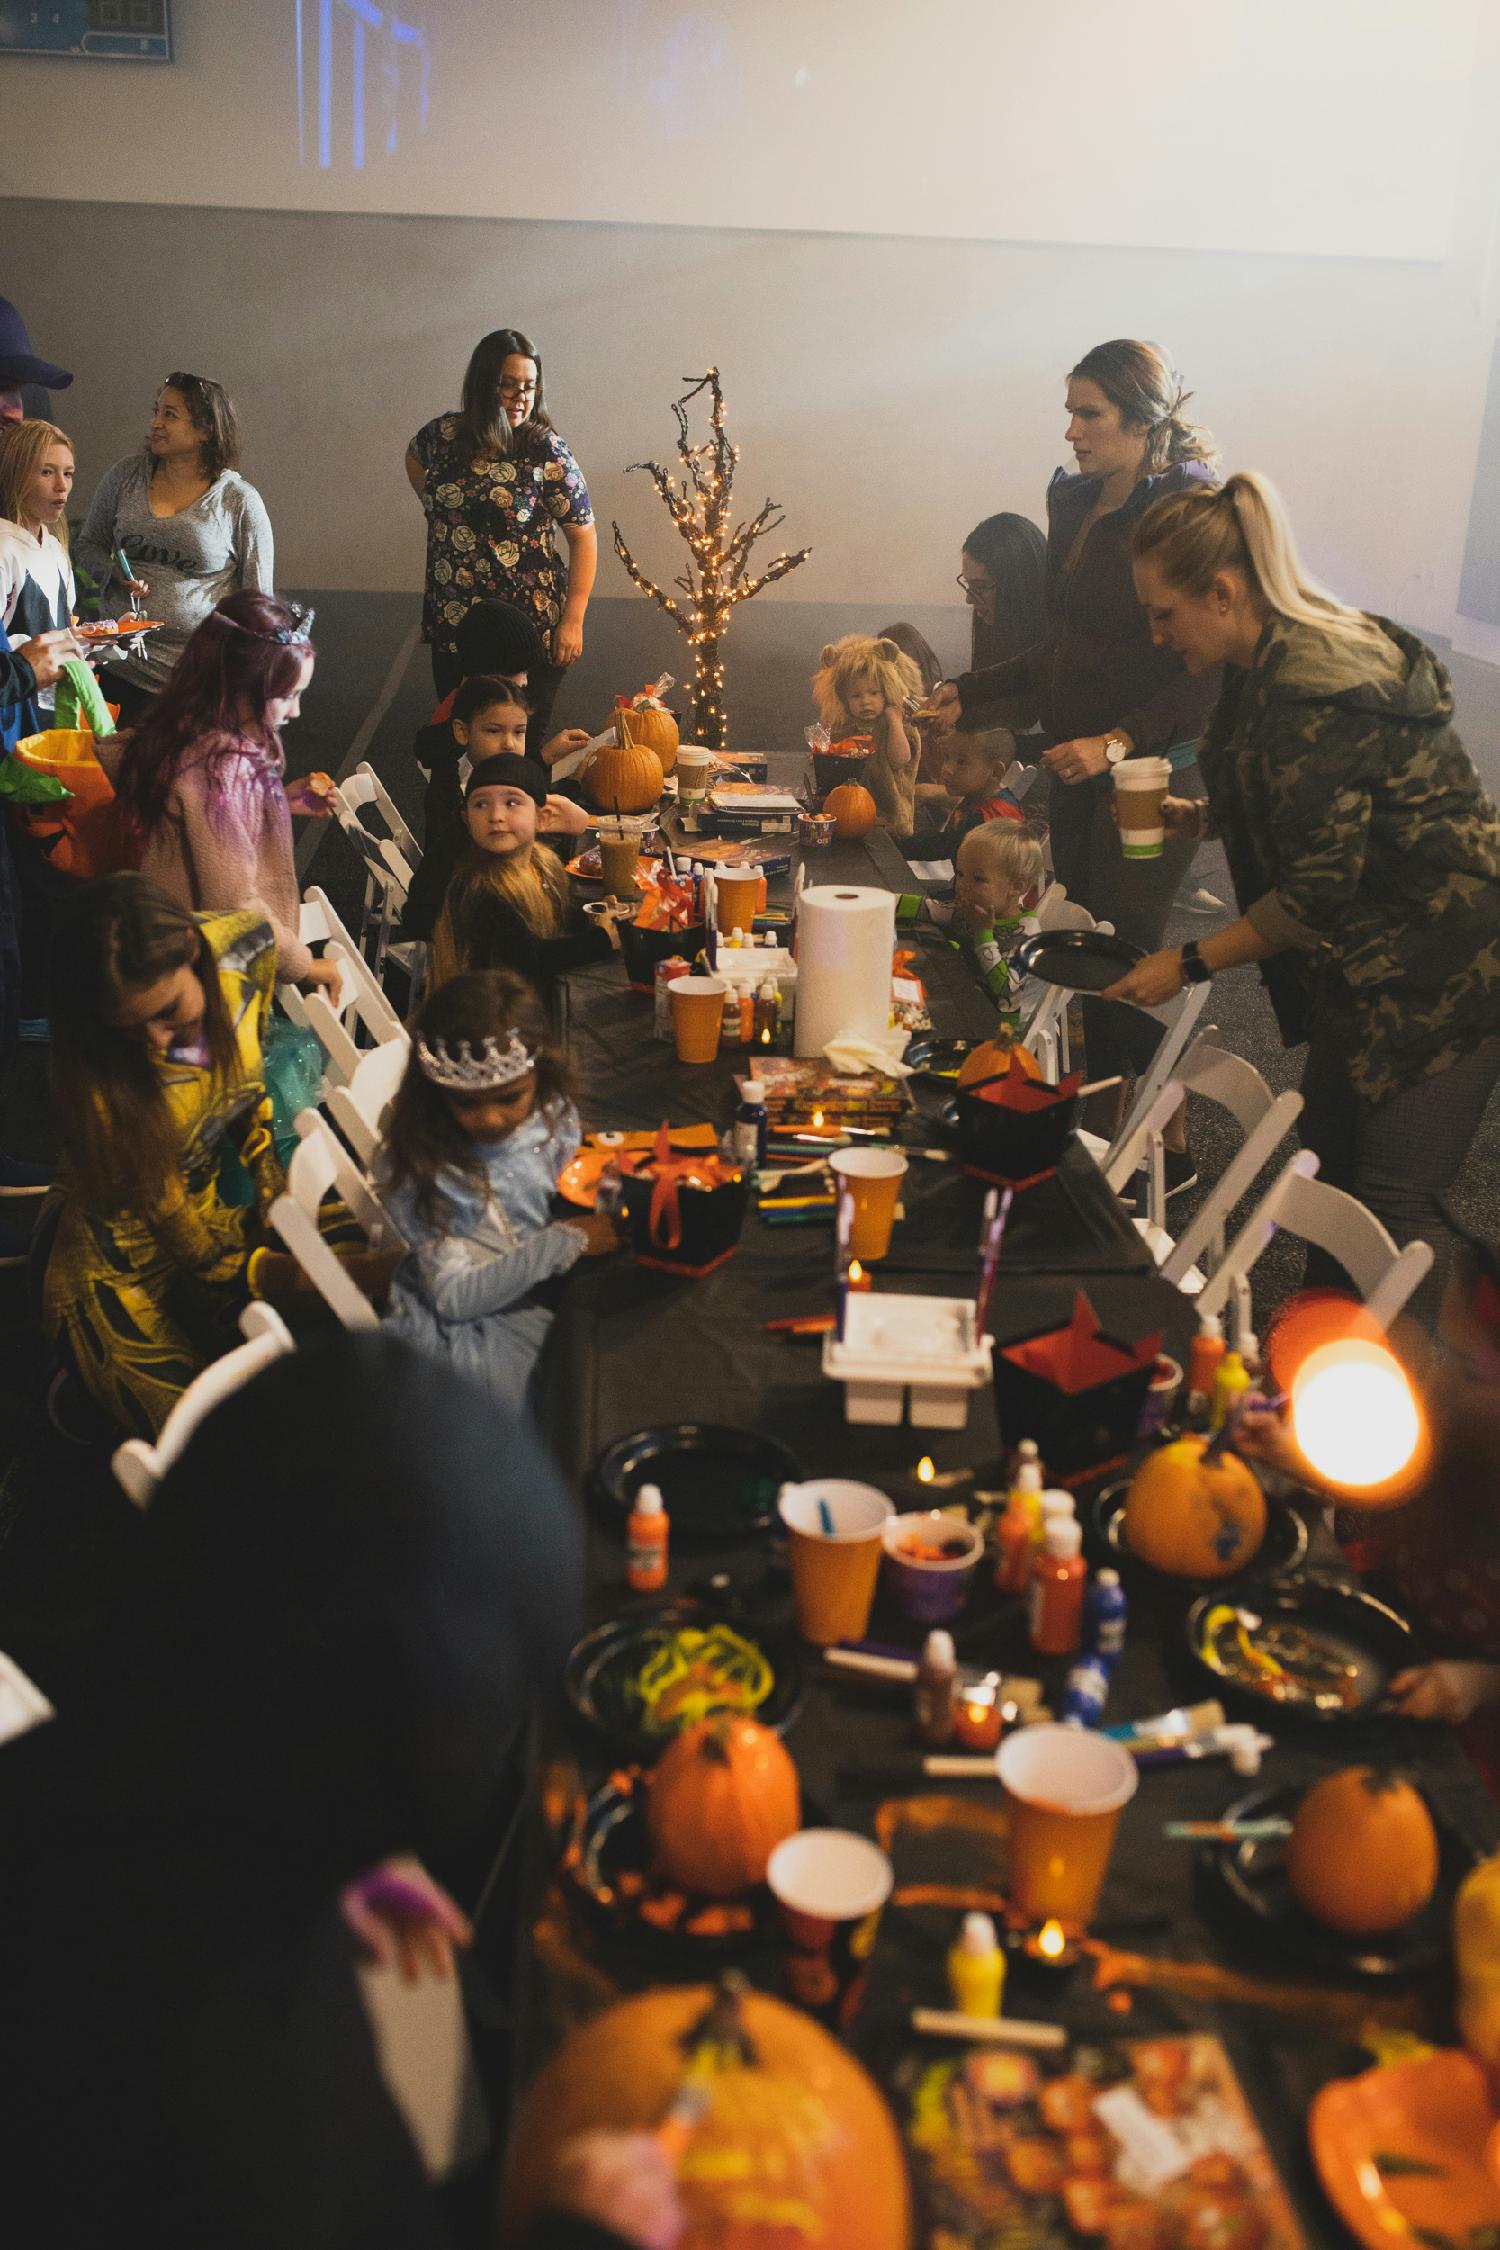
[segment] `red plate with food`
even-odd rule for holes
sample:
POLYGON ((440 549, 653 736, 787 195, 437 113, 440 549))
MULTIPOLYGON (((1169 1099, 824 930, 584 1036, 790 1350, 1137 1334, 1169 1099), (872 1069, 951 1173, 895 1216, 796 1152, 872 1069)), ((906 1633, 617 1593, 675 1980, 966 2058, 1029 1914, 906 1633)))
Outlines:
POLYGON ((131 617, 119 618, 75 625, 71 628, 76 638, 85 641, 101 641, 118 639, 160 628, 165 621, 131 617))
MULTIPOLYGON (((565 871, 569 876, 587 883, 597 884, 602 882, 602 866, 597 848, 592 847, 567 863, 565 871)), ((637 892, 643 895, 654 886, 644 869, 638 866, 635 873, 634 880, 637 892)))
POLYGON ((600 1178, 612 1161, 623 1175, 633 1172, 647 1152, 632 1153, 623 1149, 584 1146, 564 1169, 557 1181, 557 1192, 568 1202, 580 1208, 593 1210, 600 1178))

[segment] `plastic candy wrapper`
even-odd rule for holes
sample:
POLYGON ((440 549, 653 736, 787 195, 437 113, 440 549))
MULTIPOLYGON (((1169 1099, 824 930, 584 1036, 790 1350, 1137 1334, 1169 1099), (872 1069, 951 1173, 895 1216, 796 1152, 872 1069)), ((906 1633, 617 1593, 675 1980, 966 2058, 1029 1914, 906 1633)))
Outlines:
POLYGON ((661 930, 687 930, 702 920, 699 879, 691 875, 675 876, 658 869, 643 870, 649 883, 635 918, 638 928, 661 930))
POLYGON ((631 709, 654 708, 665 708, 665 695, 676 683, 673 675, 665 672, 654 681, 648 683, 633 696, 620 696, 615 698, 617 706, 631 709))
POLYGON ((815 754, 825 752, 831 747, 831 738, 828 728, 820 722, 810 725, 804 729, 804 737, 811 751, 815 754))

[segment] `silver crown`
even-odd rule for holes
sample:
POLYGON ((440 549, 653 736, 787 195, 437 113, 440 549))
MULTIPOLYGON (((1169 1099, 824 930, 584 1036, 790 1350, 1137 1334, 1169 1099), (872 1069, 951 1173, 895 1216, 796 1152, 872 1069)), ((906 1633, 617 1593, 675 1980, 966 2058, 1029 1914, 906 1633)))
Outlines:
POLYGON ((421 1072, 439 1088, 466 1093, 496 1092, 516 1082, 533 1069, 536 1058, 512 1029, 503 1048, 494 1036, 487 1037, 481 1054, 476 1060, 469 1040, 459 1041, 453 1054, 443 1039, 416 1042, 421 1072))

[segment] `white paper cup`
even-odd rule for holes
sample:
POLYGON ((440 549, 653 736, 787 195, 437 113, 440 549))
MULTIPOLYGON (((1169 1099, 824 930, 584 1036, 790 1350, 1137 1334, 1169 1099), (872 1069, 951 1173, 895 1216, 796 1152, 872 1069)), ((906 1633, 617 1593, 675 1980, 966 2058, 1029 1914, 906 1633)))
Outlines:
POLYGON ((1128 859, 1153 859, 1161 856, 1165 835, 1161 814, 1162 802, 1170 790, 1172 769, 1166 758, 1140 757, 1121 760, 1113 769, 1117 816, 1123 855, 1128 859))
POLYGON ((829 1829, 805 1829, 784 1840, 770 1855, 766 1880, 779 1908, 787 1946, 782 1966, 788 1996, 835 2027, 846 2029, 856 2011, 865 1984, 880 1917, 893 1886, 894 1872, 889 1857, 872 1842, 858 1833, 829 1829))
POLYGON ((714 759, 711 750, 679 744, 675 768, 680 796, 705 794, 709 788, 714 759))

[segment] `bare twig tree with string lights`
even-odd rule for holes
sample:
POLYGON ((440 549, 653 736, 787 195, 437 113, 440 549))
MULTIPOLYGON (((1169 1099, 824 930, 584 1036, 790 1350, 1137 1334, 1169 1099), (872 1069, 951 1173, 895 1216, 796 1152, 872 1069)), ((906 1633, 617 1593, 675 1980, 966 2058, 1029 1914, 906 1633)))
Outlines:
POLYGON ((801 565, 812 549, 780 553, 756 576, 749 575, 752 548, 784 521, 778 502, 768 498, 756 514, 731 528, 731 497, 740 449, 726 438, 723 392, 716 367, 696 379, 682 378, 690 386, 672 409, 678 428, 677 453, 685 473, 679 482, 655 460, 628 465, 648 473, 692 559, 684 573, 673 581, 683 599, 663 590, 637 566, 617 522, 612 525, 615 549, 633 582, 662 608, 687 638, 693 652, 693 739, 711 749, 725 748, 724 670, 721 644, 736 606, 801 565), (706 389, 711 397, 710 434, 701 445, 691 444, 687 407, 706 389))

